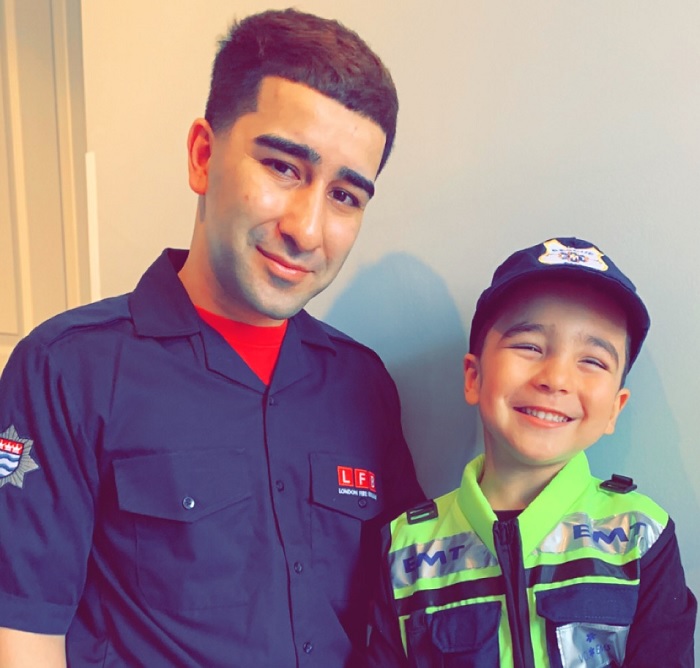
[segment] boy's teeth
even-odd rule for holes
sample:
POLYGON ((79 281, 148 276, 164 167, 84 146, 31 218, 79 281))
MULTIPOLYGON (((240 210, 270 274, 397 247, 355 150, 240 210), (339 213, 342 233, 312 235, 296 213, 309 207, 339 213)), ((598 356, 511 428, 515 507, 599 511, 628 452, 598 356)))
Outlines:
POLYGON ((557 422, 566 422, 570 419, 565 416, 558 414, 553 413, 529 408, 524 408, 521 410, 525 413, 543 420, 557 422))

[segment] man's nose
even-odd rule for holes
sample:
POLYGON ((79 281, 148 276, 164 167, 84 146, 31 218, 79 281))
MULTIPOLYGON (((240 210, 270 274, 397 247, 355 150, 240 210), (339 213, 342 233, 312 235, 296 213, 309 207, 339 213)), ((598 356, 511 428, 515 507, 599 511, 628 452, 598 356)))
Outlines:
POLYGON ((297 189, 291 194, 285 211, 280 219, 279 230, 287 243, 292 243, 296 252, 308 252, 314 250, 322 245, 326 210, 326 199, 324 189, 314 183, 305 187, 297 189))

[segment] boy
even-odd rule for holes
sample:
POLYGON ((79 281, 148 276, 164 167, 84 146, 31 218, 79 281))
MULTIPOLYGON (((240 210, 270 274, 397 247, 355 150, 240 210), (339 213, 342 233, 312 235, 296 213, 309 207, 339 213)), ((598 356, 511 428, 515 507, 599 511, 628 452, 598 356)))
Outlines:
POLYGON ((692 666, 696 600, 686 586, 672 520, 656 503, 636 492, 632 479, 617 475, 603 483, 591 476, 584 451, 603 435, 614 432, 615 421, 631 394, 624 386, 626 374, 636 358, 649 327, 649 316, 633 285, 608 257, 587 241, 561 237, 514 253, 495 272, 491 286, 481 294, 472 323, 469 354, 465 357, 465 396, 468 403, 479 406, 484 432, 484 454, 467 464, 460 488, 411 510, 392 522, 384 599, 377 604, 370 645, 373 665, 514 667, 565 666, 692 666))

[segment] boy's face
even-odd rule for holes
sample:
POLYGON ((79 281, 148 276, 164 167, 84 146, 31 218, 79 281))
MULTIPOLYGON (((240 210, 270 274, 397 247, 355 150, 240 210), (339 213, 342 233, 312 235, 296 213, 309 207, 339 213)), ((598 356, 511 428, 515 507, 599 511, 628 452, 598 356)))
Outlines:
POLYGON ((612 433, 619 413, 629 397, 629 390, 620 387, 625 361, 627 335, 625 314, 606 294, 589 286, 547 281, 517 287, 501 308, 499 316, 485 337, 482 353, 478 358, 471 354, 465 357, 465 396, 469 404, 478 404, 482 418, 487 459, 504 471, 523 471, 536 467, 548 469, 552 475, 576 454, 593 444, 604 434, 612 433))

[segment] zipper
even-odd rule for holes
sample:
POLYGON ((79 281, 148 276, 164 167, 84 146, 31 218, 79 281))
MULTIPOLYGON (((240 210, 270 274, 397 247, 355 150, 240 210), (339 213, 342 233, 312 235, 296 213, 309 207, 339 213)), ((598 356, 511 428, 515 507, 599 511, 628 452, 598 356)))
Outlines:
POLYGON ((517 517, 504 521, 496 521, 493 526, 493 534, 496 553, 501 569, 505 587, 506 605, 512 644, 514 668, 535 668, 534 655, 530 631, 530 617, 524 566, 523 562, 521 540, 517 517))

